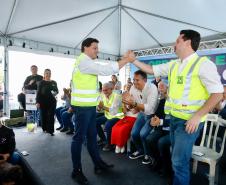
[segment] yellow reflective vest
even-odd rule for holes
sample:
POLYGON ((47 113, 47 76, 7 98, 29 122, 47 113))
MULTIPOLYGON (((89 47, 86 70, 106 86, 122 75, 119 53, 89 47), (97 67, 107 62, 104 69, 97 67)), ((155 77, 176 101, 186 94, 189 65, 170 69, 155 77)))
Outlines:
MULTIPOLYGON (((178 70, 179 66, 179 62, 175 61, 170 63, 170 69, 168 74, 169 86, 168 92, 168 96, 167 100, 165 104, 165 113, 181 119, 188 120, 192 117, 192 115, 200 109, 209 97, 209 94, 199 78, 199 71, 201 63, 207 60, 207 57, 203 57, 193 56, 188 62, 180 74, 178 70)), ((201 121, 206 120, 204 116, 201 121)))
MULTIPOLYGON (((102 97, 103 103, 105 107, 110 108, 113 104, 115 100, 119 95, 116 93, 112 92, 112 93, 109 98, 108 100, 105 95, 102 95, 102 97)), ((111 115, 110 112, 106 111, 104 111, 105 116, 107 119, 111 119, 116 118, 122 119, 124 116, 122 109, 122 106, 118 108, 118 113, 115 115, 111 115)))
POLYGON ((98 86, 98 82, 97 75, 87 74, 81 73, 78 67, 82 59, 83 60, 85 58, 85 54, 83 52, 76 60, 75 64, 74 65, 74 70, 72 74, 72 84, 71 101, 71 105, 76 106, 86 107, 91 106, 96 106, 98 103, 97 99, 99 95, 98 86))

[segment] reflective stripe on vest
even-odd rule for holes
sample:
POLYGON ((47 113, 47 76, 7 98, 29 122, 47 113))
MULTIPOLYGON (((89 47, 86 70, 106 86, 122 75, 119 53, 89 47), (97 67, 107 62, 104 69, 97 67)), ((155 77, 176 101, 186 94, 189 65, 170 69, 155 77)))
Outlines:
POLYGON ((97 76, 95 75, 81 73, 78 67, 82 59, 83 60, 85 58, 85 54, 83 52, 76 60, 74 67, 74 70, 72 74, 72 84, 71 101, 71 105, 76 106, 86 106, 84 107, 91 106, 96 106, 97 104, 97 100, 99 95, 99 91, 97 90, 98 86, 98 83, 97 76))
MULTIPOLYGON (((106 96, 103 96, 103 102, 105 107, 110 108, 113 104, 115 100, 118 96, 121 96, 115 93, 113 91, 111 95, 110 94, 110 99, 107 99, 106 96)), ((104 111, 105 117, 108 119, 118 118, 121 119, 125 116, 124 115, 122 111, 122 106, 118 108, 118 113, 115 115, 111 115, 110 112, 106 111, 104 111)))
MULTIPOLYGON (((171 64, 168 78, 169 80, 169 92, 167 100, 165 104, 165 113, 167 114, 171 113, 170 114, 176 117, 186 120, 190 119, 194 113, 198 111, 203 105, 206 101, 208 99, 209 95, 206 89, 203 85, 198 76, 200 65, 206 58, 205 57, 199 58, 200 57, 195 57, 190 60, 189 60, 187 64, 180 74, 178 74, 178 70, 179 64, 175 62, 171 64)), ((206 118, 204 117, 203 116, 202 121, 206 118)))

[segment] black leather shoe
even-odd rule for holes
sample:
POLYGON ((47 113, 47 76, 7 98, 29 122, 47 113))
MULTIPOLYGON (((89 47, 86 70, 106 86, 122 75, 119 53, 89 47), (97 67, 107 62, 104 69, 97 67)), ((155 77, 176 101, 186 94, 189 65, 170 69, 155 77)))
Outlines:
POLYGON ((114 165, 112 164, 107 164, 106 162, 102 161, 101 160, 100 167, 104 169, 109 169, 114 167, 114 165))
POLYGON ((94 171, 95 174, 100 174, 107 171, 107 170, 112 168, 115 166, 112 164, 107 164, 106 162, 102 161, 101 161, 98 166, 95 166, 94 171))
POLYGON ((88 185, 89 183, 87 179, 84 175, 82 171, 80 170, 74 171, 73 169, 71 176, 76 182, 82 185, 88 185))
POLYGON ((60 127, 56 128, 56 130, 59 130, 63 128, 61 125, 60 127))
POLYGON ((68 128, 63 127, 60 131, 60 132, 64 132, 68 131, 68 128))
POLYGON ((96 174, 100 174, 104 172, 104 169, 98 166, 95 166, 94 169, 94 173, 96 174))
POLYGON ((112 150, 113 149, 111 145, 110 144, 106 144, 103 148, 102 150, 107 152, 112 150))
POLYGON ((70 130, 65 133, 68 135, 73 135, 75 133, 71 130, 70 130))

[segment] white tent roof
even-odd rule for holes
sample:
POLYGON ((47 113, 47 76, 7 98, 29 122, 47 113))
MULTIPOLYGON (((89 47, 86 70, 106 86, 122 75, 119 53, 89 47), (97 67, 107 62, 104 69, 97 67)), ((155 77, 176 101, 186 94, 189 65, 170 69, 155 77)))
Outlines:
POLYGON ((100 42, 100 51, 106 53, 116 55, 120 55, 129 49, 134 50, 161 46, 165 46, 169 43, 173 43, 178 35, 181 29, 194 29, 200 32, 203 37, 214 38, 224 38, 226 30, 225 19, 226 21, 226 10, 225 12, 226 0, 220 0, 216 1, 208 0, 173 0, 169 1, 163 0, 73 0, 0 0, 0 31, 1 35, 55 44, 79 49, 82 40, 87 37, 96 37, 100 42))

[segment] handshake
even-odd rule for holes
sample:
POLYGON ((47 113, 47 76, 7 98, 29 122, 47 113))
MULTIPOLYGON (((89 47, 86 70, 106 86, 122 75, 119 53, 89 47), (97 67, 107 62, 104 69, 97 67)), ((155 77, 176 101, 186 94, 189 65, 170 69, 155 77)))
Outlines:
POLYGON ((128 51, 123 55, 122 60, 126 60, 127 64, 128 62, 133 63, 136 59, 135 53, 132 51, 130 50, 128 51))

